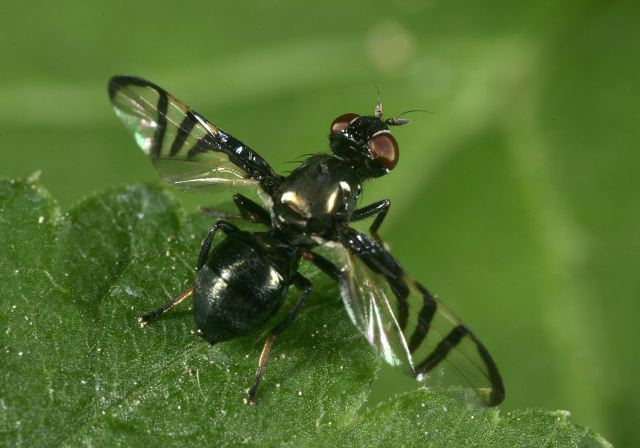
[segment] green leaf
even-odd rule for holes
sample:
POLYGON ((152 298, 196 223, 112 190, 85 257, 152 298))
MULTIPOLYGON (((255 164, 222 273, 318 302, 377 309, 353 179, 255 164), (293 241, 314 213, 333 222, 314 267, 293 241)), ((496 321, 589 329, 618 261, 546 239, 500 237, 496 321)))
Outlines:
MULTIPOLYGON (((193 280, 193 266, 201 239, 212 222, 202 214, 186 215, 178 203, 161 188, 149 186, 126 187, 91 196, 62 216, 53 198, 34 181, 0 181, 0 279, 0 318, 2 334, 0 401, 0 446, 109 446, 180 445, 204 443, 213 446, 479 446, 607 446, 606 441, 590 431, 568 422, 564 413, 517 411, 501 417, 497 409, 468 408, 462 399, 422 389, 390 399, 372 410, 361 411, 380 362, 351 324, 339 300, 336 286, 314 270, 303 268, 318 290, 294 324, 276 343, 255 407, 243 404, 267 329, 231 342, 210 346, 194 334, 190 306, 182 305, 143 330, 136 323, 137 316, 158 306, 188 287, 193 280)), ((292 291, 289 302, 299 293, 292 291)))

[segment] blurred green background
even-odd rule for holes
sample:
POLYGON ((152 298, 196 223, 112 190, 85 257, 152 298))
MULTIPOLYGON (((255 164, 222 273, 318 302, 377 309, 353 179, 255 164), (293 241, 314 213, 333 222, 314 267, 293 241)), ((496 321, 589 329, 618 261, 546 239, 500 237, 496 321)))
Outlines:
MULTIPOLYGON (((570 410, 576 422, 589 426, 620 446, 637 446, 640 403, 636 318, 640 313, 640 253, 639 162, 640 8, 632 1, 456 2, 404 0, 351 3, 336 0, 316 5, 279 1, 234 2, 21 2, 4 0, 0 8, 0 176, 27 176, 42 169, 41 180, 65 208, 95 190, 126 183, 157 180, 156 174, 113 115, 106 95, 106 82, 112 74, 137 74, 160 84, 227 131, 259 151, 282 173, 299 154, 325 150, 329 122, 344 112, 372 113, 378 85, 387 116, 418 107, 432 113, 412 113, 413 125, 394 131, 401 148, 400 163, 391 175, 367 184, 365 201, 387 197, 394 203, 381 232, 405 267, 446 301, 480 336, 497 360, 507 384, 505 411, 519 406, 570 410)), ((399 376, 385 371, 372 400, 404 387, 399 376)), ((209 199, 184 197, 189 210, 209 199)))

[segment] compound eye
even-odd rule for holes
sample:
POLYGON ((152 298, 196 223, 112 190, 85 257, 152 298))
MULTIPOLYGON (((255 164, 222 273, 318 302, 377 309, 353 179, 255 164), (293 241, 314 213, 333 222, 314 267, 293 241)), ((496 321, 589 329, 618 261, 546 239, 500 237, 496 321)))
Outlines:
POLYGON ((396 165, 399 158, 399 147, 394 137, 389 132, 385 132, 374 135, 369 142, 369 148, 371 153, 374 158, 382 163, 387 170, 392 170, 396 165))
POLYGON ((332 123, 330 127, 330 133, 339 133, 345 129, 349 124, 352 121, 360 115, 353 113, 348 113, 340 116, 335 119, 332 123))

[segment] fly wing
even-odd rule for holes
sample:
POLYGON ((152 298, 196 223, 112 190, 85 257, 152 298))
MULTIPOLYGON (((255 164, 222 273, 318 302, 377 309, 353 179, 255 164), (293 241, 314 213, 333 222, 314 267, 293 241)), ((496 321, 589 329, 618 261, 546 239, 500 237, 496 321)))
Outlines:
POLYGON ((252 189, 261 188, 270 194, 279 178, 263 158, 245 145, 206 120, 201 115, 154 83, 137 77, 129 76, 115 76, 110 81, 108 87, 110 99, 116 114, 133 136, 137 144, 152 161, 154 166, 163 180, 182 190, 209 192, 226 188, 237 191, 247 188, 252 189))
POLYGON ((379 351, 388 363, 420 381, 427 380, 431 383, 469 384, 484 402, 492 407, 503 401, 505 393, 502 380, 495 363, 482 343, 450 310, 424 287, 403 270, 396 260, 385 249, 359 232, 350 228, 341 248, 342 270, 340 281, 341 296, 351 320, 373 347, 379 351))

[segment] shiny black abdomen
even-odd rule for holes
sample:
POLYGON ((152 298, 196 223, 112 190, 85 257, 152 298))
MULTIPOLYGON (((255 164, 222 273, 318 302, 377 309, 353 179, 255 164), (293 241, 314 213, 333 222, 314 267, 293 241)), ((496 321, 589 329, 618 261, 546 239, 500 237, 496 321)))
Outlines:
POLYGON ((210 251, 206 264, 197 272, 194 287, 194 307, 196 326, 202 336, 212 344, 243 335, 265 323, 281 306, 290 282, 286 271, 288 267, 278 266, 278 262, 267 258, 253 243, 251 235, 241 231, 240 236, 230 235, 210 251))

